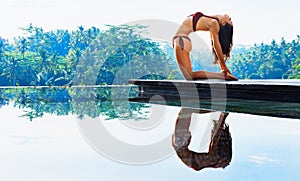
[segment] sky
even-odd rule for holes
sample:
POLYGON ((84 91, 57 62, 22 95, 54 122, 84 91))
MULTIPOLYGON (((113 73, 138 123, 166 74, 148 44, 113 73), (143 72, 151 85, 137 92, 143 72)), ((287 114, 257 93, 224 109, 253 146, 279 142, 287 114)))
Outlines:
MULTIPOLYGON (((214 0, 187 0, 183 1, 159 0, 144 1, 132 0, 110 0, 106 1, 98 0, 0 0, 1 6, 0 16, 1 18, 0 24, 1 28, 0 33, 1 37, 10 39, 23 34, 19 27, 26 27, 31 23, 35 26, 41 27, 45 30, 66 29, 75 30, 81 25, 86 28, 93 26, 103 28, 105 24, 118 25, 138 20, 149 19, 154 19, 174 22, 179 24, 189 15, 197 11, 210 15, 219 14, 229 14, 234 24, 234 44, 250 45, 263 42, 268 44, 274 39, 279 42, 283 36, 288 41, 298 38, 300 26, 298 22, 300 15, 299 7, 300 5, 300 0, 287 0, 283 1, 275 0, 254 0, 248 1, 232 0, 228 1, 214 0)), ((198 33, 207 42, 210 35, 198 33)))

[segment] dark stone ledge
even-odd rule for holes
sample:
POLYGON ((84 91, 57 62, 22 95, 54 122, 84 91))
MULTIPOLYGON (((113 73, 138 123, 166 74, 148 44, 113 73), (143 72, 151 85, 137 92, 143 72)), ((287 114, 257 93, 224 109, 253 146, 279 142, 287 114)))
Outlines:
POLYGON ((174 106, 189 107, 214 110, 262 115, 280 117, 293 118, 300 119, 300 80, 281 80, 245 80, 233 81, 211 80, 192 81, 180 80, 129 80, 129 84, 133 84, 139 87, 139 92, 137 96, 129 99, 130 101, 137 102, 160 104, 174 106))

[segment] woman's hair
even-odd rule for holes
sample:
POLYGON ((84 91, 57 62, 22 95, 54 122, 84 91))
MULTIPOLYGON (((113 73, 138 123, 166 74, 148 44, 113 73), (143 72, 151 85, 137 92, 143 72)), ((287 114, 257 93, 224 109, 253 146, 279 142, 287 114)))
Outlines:
MULTIPOLYGON (((225 57, 225 61, 227 61, 230 57, 230 53, 232 48, 233 42, 232 44, 233 32, 233 26, 232 26, 227 23, 224 26, 220 25, 220 29, 218 34, 219 36, 219 41, 221 46, 222 52, 225 57)), ((213 46, 212 46, 212 52, 214 56, 214 60, 213 63, 218 63, 218 59, 219 59, 217 55, 213 46)), ((213 45, 213 41, 212 40, 212 45, 213 45)))
MULTIPOLYGON (((180 134, 176 136, 173 143, 173 147, 174 147, 177 155, 183 162, 185 164, 189 167, 193 168, 193 169, 198 171, 205 168, 223 168, 227 167, 230 163, 232 159, 232 139, 231 134, 229 130, 229 125, 224 122, 221 126, 217 126, 217 122, 215 122, 214 127, 212 131, 212 137, 210 142, 209 151, 208 153, 206 152, 201 153, 192 151, 190 151, 188 147, 191 140, 191 133, 187 137, 183 136, 181 139, 180 134), (176 144, 179 139, 179 143, 184 139, 185 144, 176 144), (180 147, 179 145, 184 145, 180 147)), ((181 134, 182 135, 186 134, 181 134)))

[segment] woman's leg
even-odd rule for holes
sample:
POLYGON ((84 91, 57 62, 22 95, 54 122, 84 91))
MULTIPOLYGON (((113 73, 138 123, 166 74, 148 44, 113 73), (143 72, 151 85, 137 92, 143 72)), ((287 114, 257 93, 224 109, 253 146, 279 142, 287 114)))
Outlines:
POLYGON ((180 70, 182 74, 186 80, 208 79, 224 79, 224 73, 220 73, 201 71, 197 71, 193 72, 191 63, 190 56, 189 52, 188 52, 180 47, 181 46, 175 46, 175 53, 177 62, 180 70))

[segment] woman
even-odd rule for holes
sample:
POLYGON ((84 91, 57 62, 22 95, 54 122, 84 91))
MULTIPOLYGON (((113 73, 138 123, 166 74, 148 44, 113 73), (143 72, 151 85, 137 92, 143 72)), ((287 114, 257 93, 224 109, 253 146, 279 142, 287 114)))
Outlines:
POLYGON ((189 146, 191 139, 191 134, 189 130, 191 119, 193 113, 199 114, 203 113, 207 113, 207 111, 194 109, 190 108, 182 108, 177 118, 176 122, 175 129, 172 141, 172 145, 174 148, 178 157, 181 159, 184 164, 193 169, 197 171, 201 170, 205 168, 223 168, 227 167, 230 163, 232 158, 232 140, 231 135, 229 129, 229 125, 225 123, 225 120, 229 113, 221 113, 218 120, 214 120, 214 127, 211 133, 211 139, 208 152, 199 153, 189 150, 188 146, 189 146))
POLYGON ((180 70, 186 80, 209 79, 209 78, 214 79, 239 80, 234 76, 233 76, 227 67, 225 63, 226 60, 229 59, 232 45, 233 25, 231 19, 227 14, 223 15, 207 16, 200 12, 196 12, 196 13, 190 16, 186 19, 182 23, 173 39, 173 46, 175 50, 176 59, 180 70), (190 52, 192 49, 192 44, 190 38, 187 36, 191 33, 196 31, 209 31, 213 46, 212 50, 215 57, 215 62, 219 62, 221 73, 209 72, 203 71, 199 71, 193 72, 190 57, 190 52))

